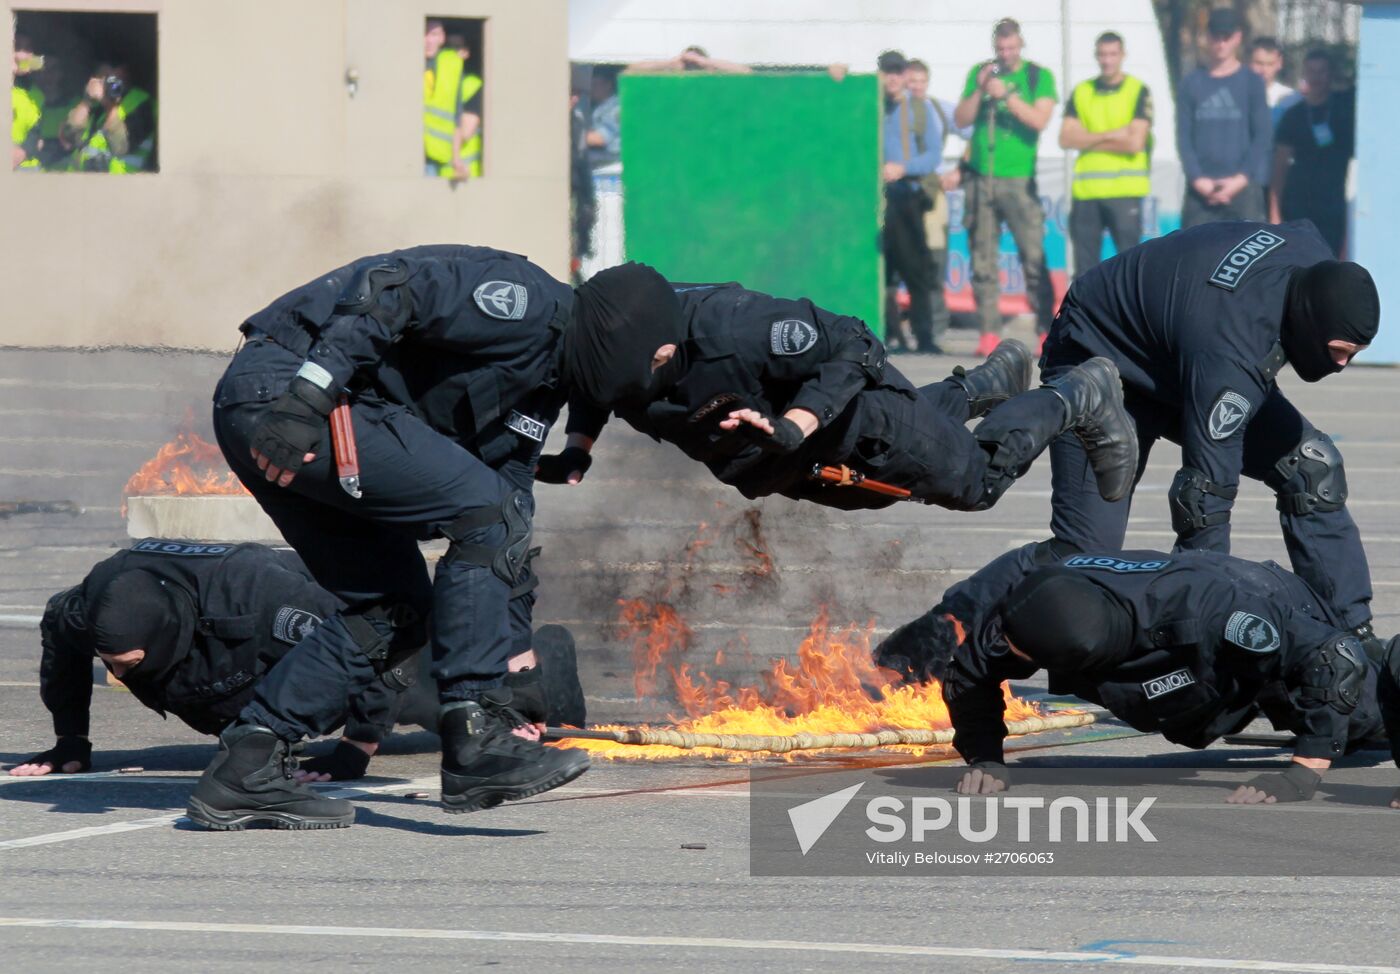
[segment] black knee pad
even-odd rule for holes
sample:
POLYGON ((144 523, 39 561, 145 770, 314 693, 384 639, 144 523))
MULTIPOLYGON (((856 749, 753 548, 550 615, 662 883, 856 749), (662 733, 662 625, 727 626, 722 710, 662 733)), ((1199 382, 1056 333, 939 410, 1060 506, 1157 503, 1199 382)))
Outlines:
POLYGON ((1266 484, 1276 492, 1278 511, 1294 514, 1337 511, 1343 509, 1348 493, 1342 456, 1330 437, 1318 430, 1308 430, 1297 446, 1277 462, 1265 479, 1266 484))
POLYGON ((451 542, 441 564, 459 561, 490 568, 500 578, 512 586, 511 598, 517 597, 531 591, 537 583, 529 565, 540 549, 530 547, 532 532, 532 504, 529 492, 519 490, 509 493, 499 507, 473 509, 443 528, 441 534, 451 542), (477 532, 504 526, 504 535, 494 544, 467 539, 477 532))
POLYGON ((1173 530, 1183 536, 1210 526, 1226 523, 1231 519, 1229 509, 1206 514, 1203 502, 1207 495, 1233 501, 1238 494, 1238 487, 1223 487, 1209 480, 1203 472, 1194 468, 1183 467, 1176 474, 1168 492, 1173 530))
POLYGON ((1340 713, 1349 714, 1360 704, 1368 670, 1368 661, 1359 639, 1353 635, 1347 634, 1335 639, 1320 649, 1314 661, 1303 675, 1302 696, 1307 699, 1328 704, 1340 713))

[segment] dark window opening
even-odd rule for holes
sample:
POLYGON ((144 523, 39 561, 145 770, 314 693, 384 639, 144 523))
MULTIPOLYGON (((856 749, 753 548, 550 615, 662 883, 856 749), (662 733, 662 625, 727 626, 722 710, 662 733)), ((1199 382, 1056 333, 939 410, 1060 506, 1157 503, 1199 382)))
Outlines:
POLYGON ((14 14, 15 59, 12 68, 12 166, 20 171, 131 173, 158 171, 157 105, 157 15, 145 13, 105 13, 20 10, 14 14))

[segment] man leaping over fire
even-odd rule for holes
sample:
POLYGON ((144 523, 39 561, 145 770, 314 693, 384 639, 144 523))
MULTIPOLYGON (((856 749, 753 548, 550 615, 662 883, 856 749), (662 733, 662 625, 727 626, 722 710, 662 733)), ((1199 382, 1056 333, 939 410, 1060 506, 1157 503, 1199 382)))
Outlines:
POLYGON ((1261 775, 1234 791, 1228 801, 1251 804, 1311 799, 1325 770, 1346 751, 1383 742, 1386 737, 1376 702, 1377 667, 1366 655, 1358 638, 1342 627, 1330 608, 1299 578, 1271 562, 1255 563, 1213 551, 1086 553, 1066 557, 1047 541, 1008 552, 950 590, 931 611, 894 632, 875 649, 876 662, 918 682, 940 679, 955 732, 954 746, 972 769, 960 780, 959 792, 988 795, 1010 786, 1005 762, 1002 682, 1047 670, 1050 690, 1098 703, 1134 727, 1190 748, 1203 748, 1223 735, 1238 732, 1261 712, 1277 727, 1297 734, 1294 756, 1286 771, 1261 775))
POLYGON ((880 508, 895 502, 893 497, 815 482, 813 468, 838 464, 911 493, 915 499, 957 510, 989 509, 1056 436, 1071 430, 1085 446, 1104 498, 1124 497, 1136 466, 1136 439, 1124 408, 1117 370, 1106 358, 1087 361, 1048 387, 1028 392, 1033 360, 1023 344, 1006 341, 981 365, 919 389, 885 361, 885 349, 861 320, 823 310, 810 301, 771 297, 735 284, 673 285, 648 266, 632 263, 600 272, 578 296, 564 358, 574 386, 600 408, 596 413, 570 408, 568 448, 540 460, 539 480, 578 483, 592 461, 588 452, 611 412, 651 437, 672 443, 750 499, 777 493, 844 509, 880 508), (965 423, 987 416, 972 432, 965 423))

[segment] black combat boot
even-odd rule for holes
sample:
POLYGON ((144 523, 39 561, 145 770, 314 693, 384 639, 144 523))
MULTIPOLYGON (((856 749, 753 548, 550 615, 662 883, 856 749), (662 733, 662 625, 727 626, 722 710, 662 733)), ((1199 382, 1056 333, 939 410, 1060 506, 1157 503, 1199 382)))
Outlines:
POLYGON ((308 786, 297 782, 292 775, 298 766, 294 755, 301 745, 289 745, 267 727, 251 724, 236 724, 226 729, 220 737, 221 750, 202 776, 188 802, 187 815, 195 823, 214 830, 242 830, 250 823, 264 821, 278 828, 301 830, 350 827, 354 819, 354 807, 349 801, 323 797, 308 786))
POLYGON ((587 771, 590 761, 584 750, 552 748, 513 734, 513 729, 527 721, 510 706, 512 691, 504 687, 485 692, 480 700, 444 704, 440 717, 439 731, 442 741, 441 792, 443 809, 450 813, 468 812, 494 807, 502 802, 523 799, 566 784, 587 771))
POLYGON ((956 367, 949 379, 963 388, 968 398, 969 419, 981 418, 1005 401, 1028 390, 1033 377, 1034 359, 1028 348, 1021 342, 1014 340, 1004 340, 981 363, 969 370, 961 366, 956 367))
POLYGON ((1126 497, 1132 488, 1138 462, 1138 444, 1135 426, 1124 405, 1120 375, 1115 363, 1105 357, 1094 357, 1047 384, 1066 406, 1066 416, 1061 432, 1072 431, 1083 445, 1094 473, 1101 497, 1110 502, 1126 497))

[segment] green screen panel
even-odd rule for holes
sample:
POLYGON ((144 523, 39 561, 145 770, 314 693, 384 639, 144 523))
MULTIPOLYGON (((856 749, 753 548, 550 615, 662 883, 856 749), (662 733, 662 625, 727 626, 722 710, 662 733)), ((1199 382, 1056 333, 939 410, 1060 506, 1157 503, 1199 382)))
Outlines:
POLYGON ((622 75, 620 81, 625 238, 627 258, 650 263, 671 280, 694 282, 738 281, 751 288, 784 297, 806 297, 829 310, 861 318, 883 335, 883 268, 879 246, 880 184, 880 94, 874 76, 851 76, 838 83, 823 73, 716 75, 706 74, 622 75))

